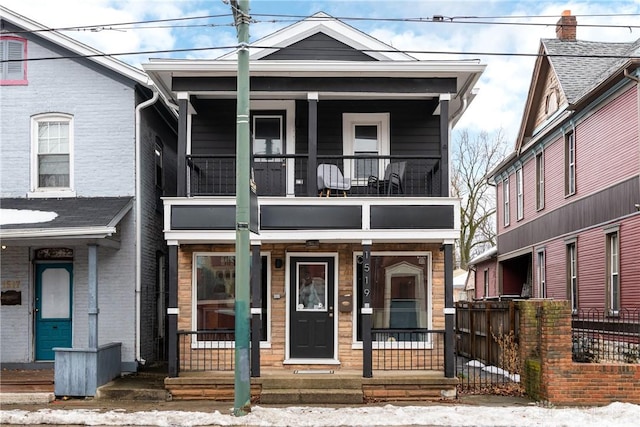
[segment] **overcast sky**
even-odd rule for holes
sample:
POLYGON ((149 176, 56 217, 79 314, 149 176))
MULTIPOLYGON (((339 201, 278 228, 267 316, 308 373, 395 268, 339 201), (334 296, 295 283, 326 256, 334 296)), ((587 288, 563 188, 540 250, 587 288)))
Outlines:
MULTIPOLYGON (((421 59, 479 59, 488 66, 478 85, 479 94, 455 129, 453 137, 461 130, 494 132, 502 128, 508 141, 513 141, 516 136, 531 79, 534 57, 507 55, 480 55, 484 53, 537 54, 540 38, 555 38, 555 24, 563 10, 569 10, 578 17, 578 38, 584 40, 629 42, 640 38, 640 0, 614 1, 545 1, 503 1, 366 0, 314 0, 302 1, 250 0, 250 13, 256 22, 251 24, 251 37, 253 41, 306 16, 322 11, 332 15, 398 49, 431 53, 412 54, 421 59), (444 22, 436 23, 429 21, 435 15, 444 16, 444 22)), ((231 23, 230 7, 221 0, 2 0, 3 5, 44 25, 55 28, 94 25, 102 31, 67 31, 63 33, 106 53, 157 51, 186 48, 213 48, 194 52, 160 53, 120 56, 121 60, 138 66, 152 57, 197 58, 215 58, 226 52, 223 48, 236 45, 236 35, 231 23), (152 26, 129 25, 112 30, 101 27, 113 24, 165 19, 186 18, 221 15, 217 17, 158 23, 152 26)))

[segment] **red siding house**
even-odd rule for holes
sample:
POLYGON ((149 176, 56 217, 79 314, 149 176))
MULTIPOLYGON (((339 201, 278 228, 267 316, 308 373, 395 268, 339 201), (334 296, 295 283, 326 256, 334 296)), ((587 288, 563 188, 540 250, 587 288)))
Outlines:
MULTIPOLYGON (((557 39, 542 39, 514 152, 492 172, 489 179, 497 189, 497 295, 516 294, 532 297, 570 300, 574 310, 598 308, 610 315, 625 309, 637 309, 640 305, 640 264, 636 261, 640 250, 640 161, 639 112, 640 40, 629 43, 592 42, 576 40, 576 18, 565 10, 556 28, 557 39)), ((476 282, 482 282, 481 271, 476 269, 476 282)))

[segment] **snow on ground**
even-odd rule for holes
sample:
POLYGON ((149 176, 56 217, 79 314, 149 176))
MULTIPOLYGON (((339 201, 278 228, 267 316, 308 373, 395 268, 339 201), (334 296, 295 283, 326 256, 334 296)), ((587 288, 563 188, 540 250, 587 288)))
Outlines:
POLYGON ((43 409, 36 411, 14 410, 0 411, 0 424, 98 425, 109 426, 123 425, 142 426, 286 426, 313 427, 346 426, 554 426, 580 427, 631 426, 637 425, 640 418, 640 405, 625 403, 614 403, 604 407, 574 408, 548 408, 537 406, 486 407, 465 405, 435 406, 377 406, 338 408, 303 407, 269 408, 254 406, 248 415, 239 417, 217 411, 209 413, 201 412, 157 411, 127 413, 122 410, 103 412, 96 410, 59 410, 43 409))

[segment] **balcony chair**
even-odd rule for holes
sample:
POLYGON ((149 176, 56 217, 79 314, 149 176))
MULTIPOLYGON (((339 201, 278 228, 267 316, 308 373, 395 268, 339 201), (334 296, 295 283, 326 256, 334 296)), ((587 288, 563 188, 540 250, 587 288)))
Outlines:
POLYGON ((319 164, 317 170, 317 184, 320 197, 325 196, 330 198, 331 190, 342 191, 344 197, 348 196, 346 192, 351 189, 351 181, 349 178, 345 178, 337 165, 329 164, 319 164))
POLYGON ((385 170, 384 178, 381 182, 377 176, 369 176, 368 181, 368 186, 374 193, 390 195, 393 194, 404 194, 403 182, 404 180, 406 165, 407 161, 403 161, 399 162, 393 162, 388 164, 385 170))

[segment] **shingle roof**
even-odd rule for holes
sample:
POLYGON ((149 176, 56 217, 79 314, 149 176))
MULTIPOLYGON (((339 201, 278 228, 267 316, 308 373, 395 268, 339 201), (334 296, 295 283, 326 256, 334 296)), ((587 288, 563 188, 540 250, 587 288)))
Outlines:
POLYGON ((627 61, 629 56, 637 55, 640 48, 640 38, 636 42, 628 43, 596 42, 576 40, 572 41, 565 41, 557 39, 543 39, 541 40, 550 62, 559 80, 561 86, 569 103, 573 103, 592 90, 619 68, 627 61), (556 55, 569 55, 567 56, 554 56, 556 55))
MULTIPOLYGON (((71 198, 45 199, 35 198, 31 199, 23 198, 0 198, 0 219, 3 215, 2 210, 9 209, 31 211, 54 212, 58 215, 52 221, 1 224, 6 221, 0 221, 0 237, 8 230, 20 230, 24 232, 33 231, 53 231, 61 229, 79 229, 115 227, 124 214, 132 208, 132 197, 100 197, 98 198, 71 198)), ((29 218, 27 213, 24 218, 29 218)))

